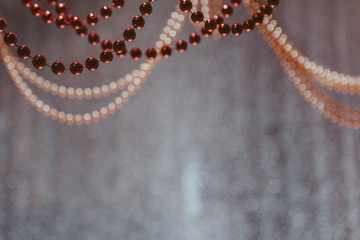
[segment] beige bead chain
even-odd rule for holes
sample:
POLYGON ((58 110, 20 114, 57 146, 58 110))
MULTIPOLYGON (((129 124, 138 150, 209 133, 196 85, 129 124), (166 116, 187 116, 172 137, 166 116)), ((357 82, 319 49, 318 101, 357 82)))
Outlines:
MULTIPOLYGON (((152 69, 160 59, 160 56, 153 61, 148 61, 147 63, 143 63, 138 70, 134 70, 131 74, 126 76, 126 90, 123 90, 118 97, 116 97, 114 101, 109 103, 108 105, 92 112, 83 114, 77 113, 79 114, 66 113, 50 106, 40 99, 28 86, 25 82, 18 68, 22 69, 23 67, 17 62, 13 62, 13 56, 9 54, 9 50, 3 47, 4 43, 0 42, 1 55, 3 63, 7 70, 11 79, 20 92, 29 103, 31 105, 38 111, 42 113, 42 114, 60 122, 70 125, 77 124, 75 125, 89 124, 100 121, 102 119, 106 119, 109 115, 114 113, 123 106, 123 103, 128 101, 130 97, 136 93, 136 90, 140 88, 152 69)), ((173 17, 177 16, 176 19, 186 19, 180 11, 176 10, 171 14, 172 18, 167 21, 167 25, 159 38, 160 40, 156 42, 156 48, 158 49, 167 44, 171 44, 181 30, 182 25, 184 21, 175 22, 173 17), (171 26, 175 24, 179 26, 172 30, 171 26), (169 35, 167 35, 168 30, 165 29, 169 29, 169 35)), ((75 90, 70 92, 70 96, 73 96, 75 90)), ((44 90, 51 88, 51 85, 44 90)))
MULTIPOLYGON (((148 77, 144 74, 149 74, 151 71, 135 70, 132 74, 128 74, 124 77, 110 83, 100 86, 102 87, 84 88, 76 88, 68 87, 54 83, 49 80, 45 80, 43 77, 39 76, 29 68, 22 63, 15 57, 7 46, 0 39, 0 47, 5 55, 10 56, 9 62, 13 63, 21 75, 32 84, 41 89, 54 95, 57 95, 61 97, 73 99, 73 98, 84 99, 98 98, 102 96, 106 96, 112 93, 116 93, 125 89, 128 84, 135 78, 139 77, 141 78, 135 79, 135 84, 138 84, 139 79, 145 79, 148 77)), ((185 22, 185 17, 177 7, 167 22, 167 26, 163 27, 163 32, 159 35, 159 40, 156 44, 157 51, 159 52, 160 47, 173 41, 178 35, 180 33, 185 22)), ((151 65, 156 62, 149 60, 143 64, 147 64, 151 65)))
MULTIPOLYGON (((303 68, 303 63, 298 61, 297 57, 287 54, 288 50, 281 45, 287 37, 281 30, 273 16, 265 17, 264 23, 259 27, 260 31, 278 56, 282 65, 292 81, 294 85, 304 97, 307 102, 310 102, 311 106, 315 108, 327 118, 328 118, 334 123, 351 128, 360 129, 360 111, 346 107, 328 97, 318 88, 314 84, 308 76, 309 74, 307 70, 303 68), (280 29, 276 33, 275 29, 280 29)), ((250 12, 256 11, 259 5, 253 1, 245 0, 244 2, 250 12)))
MULTIPOLYGON (((269 31, 273 32, 273 35, 271 37, 279 40, 274 42, 275 45, 283 49, 288 58, 292 58, 296 60, 299 64, 299 68, 303 70, 316 81, 321 85, 325 87, 330 90, 334 90, 341 93, 346 94, 354 95, 355 94, 360 94, 360 75, 354 76, 338 72, 320 65, 310 59, 303 54, 302 54, 300 50, 296 48, 282 28, 279 26, 277 21, 273 18, 269 19, 268 17, 268 22, 266 25, 269 31)), ((248 7, 249 12, 253 14, 259 8, 259 4, 251 0, 244 0, 244 4, 248 7)))

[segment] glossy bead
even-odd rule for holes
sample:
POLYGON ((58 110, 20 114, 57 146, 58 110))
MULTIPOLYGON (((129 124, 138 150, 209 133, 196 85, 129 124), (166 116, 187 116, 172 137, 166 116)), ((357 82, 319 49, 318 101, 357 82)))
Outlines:
POLYGON ((113 54, 111 50, 104 50, 100 55, 101 62, 102 60, 104 63, 108 63, 112 61, 113 59, 113 54))
POLYGON ((114 42, 113 47, 114 51, 119 54, 124 53, 126 50, 126 46, 125 42, 121 40, 118 40, 114 42))
POLYGON ((243 26, 244 30, 248 32, 252 31, 255 27, 255 23, 251 20, 246 20, 243 24, 243 26))
POLYGON ((79 27, 81 28, 76 29, 76 33, 80 36, 82 37, 86 36, 88 32, 88 28, 87 27, 83 25, 84 26, 79 27))
POLYGON ((12 33, 6 33, 4 37, 4 41, 7 45, 12 46, 16 45, 17 41, 17 37, 16 34, 12 33))
POLYGON ((85 64, 87 69, 91 71, 93 71, 97 69, 99 65, 99 61, 95 58, 94 57, 90 57, 86 60, 85 64))
POLYGON ((252 19, 255 24, 256 25, 260 25, 263 21, 264 17, 261 13, 257 13, 255 14, 254 14, 252 19))
POLYGON ((243 32, 243 28, 242 24, 238 23, 234 23, 236 24, 233 24, 231 30, 233 34, 237 36, 241 34, 243 32))
POLYGON ((136 37, 136 33, 134 29, 132 28, 128 28, 124 31, 123 35, 125 40, 129 41, 129 42, 134 40, 136 37))
POLYGON ((224 20, 221 16, 217 15, 214 15, 213 18, 216 22, 216 23, 218 26, 224 22, 224 20))
POLYGON ((100 39, 99 35, 95 33, 91 32, 93 33, 91 33, 88 35, 88 39, 89 43, 93 45, 97 45, 99 43, 100 39))
POLYGON ((161 49, 161 53, 163 57, 168 58, 171 56, 172 52, 172 48, 169 46, 163 46, 161 49))
POLYGON ((271 15, 273 10, 272 9, 269 5, 264 5, 260 8, 260 12, 265 16, 267 16, 271 15))
POLYGON ((42 19, 45 23, 49 24, 53 22, 54 17, 53 13, 49 11, 46 11, 42 13, 42 19))
POLYGON ((77 62, 73 62, 70 66, 70 68, 69 68, 71 73, 75 75, 78 75, 82 73, 83 69, 83 65, 81 63, 77 62))
POLYGON ((100 15, 106 19, 111 17, 112 13, 112 9, 111 8, 107 6, 103 6, 100 10, 100 15))
POLYGON ((123 58, 127 53, 127 49, 125 48, 122 52, 116 53, 119 58, 123 58))
POLYGON ((218 28, 220 34, 223 36, 225 36, 229 34, 231 30, 230 26, 228 26, 230 25, 226 23, 222 23, 221 25, 220 23, 219 30, 218 28))
POLYGON ((93 13, 90 13, 88 14, 86 19, 88 24, 92 26, 95 26, 96 25, 98 21, 98 17, 97 15, 93 13))
POLYGON ((191 18, 194 23, 200 23, 202 20, 203 22, 204 16, 202 12, 197 10, 198 11, 196 11, 191 14, 191 18))
POLYGON ((187 47, 187 45, 188 45, 186 41, 182 40, 179 40, 176 45, 176 49, 180 52, 182 52, 186 51, 187 47))
POLYGON ((51 5, 55 5, 57 2, 57 0, 47 0, 49 4, 50 3, 51 5))
POLYGON ((103 40, 101 44, 101 48, 104 50, 111 50, 112 48, 112 42, 110 40, 106 39, 104 40, 103 40))
POLYGON ((55 20, 56 27, 57 26, 60 28, 64 28, 66 27, 67 21, 65 17, 63 16, 65 15, 62 15, 58 16, 55 20))
POLYGON ((224 6, 223 4, 222 10, 223 16, 227 18, 228 18, 232 15, 233 11, 233 9, 231 5, 225 4, 224 6))
POLYGON ((203 36, 207 38, 207 37, 211 36, 212 32, 209 31, 203 27, 202 26, 201 32, 203 36))
POLYGON ((33 57, 32 63, 35 68, 40 69, 44 68, 44 67, 46 64, 46 58, 44 56, 40 55, 37 55, 33 57))
POLYGON ((189 39, 190 43, 194 46, 195 46, 199 44, 201 40, 201 36, 197 33, 191 33, 189 39))
POLYGON ((112 3, 113 1, 113 5, 114 7, 119 9, 123 7, 125 3, 125 1, 123 0, 113 0, 112 3))
POLYGON ((141 16, 136 16, 132 19, 132 23, 135 28, 140 29, 143 27, 144 27, 145 23, 145 21, 143 17, 141 16))
POLYGON ((181 10, 186 13, 187 12, 188 12, 192 9, 193 5, 191 1, 192 0, 181 0, 179 5, 181 10))
POLYGON ((7 27, 7 23, 5 19, 1 18, 0 19, 0 32, 3 32, 6 28, 7 27))
POLYGON ((235 7, 239 6, 242 2, 242 0, 231 0, 232 5, 235 7))
POLYGON ((66 14, 67 10, 67 8, 66 4, 62 2, 63 3, 58 3, 56 6, 55 11, 58 13, 56 14, 62 15, 66 14))
POLYGON ((135 60, 139 60, 141 58, 142 54, 142 53, 141 49, 137 48, 133 48, 130 52, 131 57, 135 60))
POLYGON ((24 45, 20 46, 19 46, 17 50, 17 53, 19 57, 23 59, 27 59, 30 55, 31 52, 29 47, 28 47, 24 45))
POLYGON ((21 0, 22 4, 27 7, 30 7, 32 5, 33 1, 34 0, 21 0))
POLYGON ((150 3, 149 2, 145 2, 141 4, 139 8, 139 9, 141 13, 141 14, 146 15, 150 15, 152 12, 152 7, 150 3))
POLYGON ((278 7, 279 1, 280 0, 268 0, 268 4, 269 4, 271 8, 275 8, 277 5, 278 7))
POLYGON ((205 21, 204 27, 207 31, 211 32, 215 30, 217 26, 216 20, 215 20, 211 18, 209 18, 209 19, 205 21))
POLYGON ((82 18, 76 17, 78 16, 74 16, 72 17, 70 22, 72 27, 75 29, 81 29, 79 28, 83 27, 83 23, 81 19, 82 18))
POLYGON ((51 67, 52 72, 57 75, 61 75, 65 70, 65 65, 61 62, 59 61, 57 61, 53 63, 51 67))
POLYGON ((157 51, 153 48, 149 48, 145 51, 147 52, 145 53, 147 58, 150 60, 151 60, 155 59, 157 55, 157 51))
POLYGON ((41 16, 42 11, 42 7, 38 4, 36 3, 32 5, 30 9, 31 13, 36 16, 38 17, 41 16))

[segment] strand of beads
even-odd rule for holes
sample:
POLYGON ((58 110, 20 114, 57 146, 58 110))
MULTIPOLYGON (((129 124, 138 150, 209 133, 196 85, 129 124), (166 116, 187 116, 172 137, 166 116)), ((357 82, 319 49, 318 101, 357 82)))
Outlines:
MULTIPOLYGON (((262 34, 279 58, 282 65, 292 81, 293 81, 294 85, 304 97, 307 102, 310 102, 311 106, 315 108, 327 118, 331 120, 334 123, 351 128, 360 129, 360 110, 347 107, 328 97, 327 97, 325 93, 315 86, 306 70, 305 71, 297 59, 292 56, 287 54, 288 50, 280 45, 285 44, 283 40, 287 38, 285 34, 280 31, 281 29, 278 25, 276 20, 272 17, 265 18, 264 23, 259 29, 262 34)), ((243 0, 250 12, 256 11, 258 8, 258 3, 251 0, 243 0)))
MULTIPOLYGON (((123 106, 123 103, 129 100, 130 96, 134 95, 137 89, 141 87, 142 84, 156 63, 160 60, 160 56, 153 60, 148 60, 148 62, 141 65, 140 69, 134 71, 131 75, 132 80, 128 79, 130 83, 127 86, 126 90, 122 91, 119 97, 116 97, 114 101, 110 103, 105 107, 100 108, 100 110, 93 111, 92 113, 76 114, 66 113, 50 106, 39 99, 27 85, 17 69, 15 69, 15 64, 11 62, 11 56, 7 55, 8 49, 4 48, 4 44, 0 40, 0 48, 3 62, 9 74, 15 85, 28 102, 40 112, 46 116, 58 121, 61 123, 65 123, 70 125, 77 124, 75 125, 89 124, 100 121, 102 119, 106 119, 109 115, 114 113, 123 106), (145 72, 144 74, 140 74, 141 72, 145 72)), ((179 11, 175 10, 172 14, 173 18, 177 15, 179 19, 184 19, 184 16, 179 11)), ((156 45, 161 45, 165 43, 161 36, 156 45)), ((168 23, 173 23, 172 19, 168 19, 168 23)), ((169 37, 165 40, 168 41, 169 37)))
POLYGON ((320 85, 325 87, 329 90, 334 90, 334 91, 352 95, 356 94, 360 94, 360 75, 351 75, 342 73, 317 64, 317 63, 304 55, 294 44, 289 38, 284 29, 280 27, 274 18, 269 26, 274 32, 274 36, 279 36, 281 41, 275 41, 275 44, 283 49, 285 54, 289 57, 293 58, 300 64, 299 67, 306 72, 309 76, 320 84, 320 85))
MULTIPOLYGON (((71 74, 78 75, 82 73, 84 68, 80 62, 76 61, 71 64, 69 68, 65 68, 65 65, 60 61, 55 61, 52 65, 48 65, 46 59, 43 55, 39 55, 31 56, 31 51, 29 47, 25 45, 18 46, 17 43, 18 39, 15 33, 6 33, 5 29, 7 25, 5 19, 0 19, 0 31, 5 33, 4 37, 4 41, 7 45, 11 46, 15 46, 18 48, 17 52, 19 57, 23 59, 31 58, 34 67, 38 69, 42 69, 45 67, 51 68, 52 72, 57 75, 61 75, 65 70, 70 70, 71 74)), ((145 22, 143 15, 149 15, 152 11, 152 7, 150 3, 155 0, 149 0, 149 2, 142 3, 140 6, 141 16, 135 16, 133 20, 133 27, 125 29, 123 33, 124 40, 119 40, 115 41, 113 45, 108 40, 106 44, 102 44, 103 50, 100 55, 100 60, 105 63, 109 63, 113 60, 114 52, 119 56, 123 56, 126 52, 126 46, 125 42, 128 41, 128 42, 132 41, 136 38, 136 34, 135 29, 139 29, 144 26, 145 22)), ((90 57, 85 61, 85 65, 88 70, 93 71, 97 69, 99 65, 99 60, 94 57, 90 57)), ((130 53, 134 59, 138 60, 142 54, 140 48, 133 48, 130 53)), ((164 55, 167 55, 166 51, 164 55)))
MULTIPOLYGON (((61 97, 71 98, 84 99, 98 98, 102 96, 106 96, 112 93, 116 93, 126 88, 127 84, 133 79, 130 73, 124 77, 105 85, 95 87, 91 88, 76 88, 68 87, 54 83, 39 76, 28 68, 18 61, 7 47, 8 46, 3 46, 9 50, 6 52, 6 56, 9 57, 8 63, 12 63, 22 76, 26 79, 32 84, 41 89, 45 91, 61 97)), ((155 45, 159 46, 154 49, 157 53, 163 47, 165 42, 169 44, 174 41, 178 34, 182 29, 182 27, 185 21, 183 14, 178 14, 178 10, 171 14, 170 18, 167 22, 167 26, 163 28, 163 32, 160 34, 159 38, 160 40, 155 45)), ((144 73, 141 72, 138 74, 145 78, 148 76, 143 76, 144 73)))

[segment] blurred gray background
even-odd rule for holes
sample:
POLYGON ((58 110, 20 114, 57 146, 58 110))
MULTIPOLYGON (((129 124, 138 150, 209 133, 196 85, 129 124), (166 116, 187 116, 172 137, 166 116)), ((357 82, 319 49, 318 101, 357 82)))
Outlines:
MULTIPOLYGON (((175 53, 170 59, 159 63, 141 90, 115 115, 97 124, 79 127, 63 125, 36 112, 23 98, 12 84, 4 68, 0 69, 0 240, 98 240, 102 239, 111 240, 174 240, 291 239, 322 240, 359 239, 359 131, 351 130, 332 124, 309 105, 292 85, 272 51, 257 31, 238 37, 231 36, 218 41, 206 38, 199 47, 192 47, 184 54, 175 53)), ((275 13, 290 37, 303 52, 320 63, 346 73, 359 74, 360 54, 359 1, 311 0, 283 0, 275 13)), ((85 39, 76 37, 72 29, 60 30, 35 18, 17 1, 0 0, 0 16, 9 20, 8 30, 18 33, 20 43, 29 45, 34 53, 44 53, 50 61, 61 60, 68 64, 99 52, 99 48, 90 46, 85 39)), ((74 86, 94 86, 114 80, 140 64, 127 58, 103 66, 96 72, 74 77, 69 74, 57 78, 46 69, 39 72, 52 81, 74 86)), ((154 10, 134 44, 143 48, 153 45, 177 0, 159 0, 153 4, 154 10)), ((103 36, 114 40, 120 37, 124 28, 130 26, 132 17, 138 13, 139 0, 128 0, 124 9, 115 11, 111 20, 101 20, 95 29, 103 36)), ((100 100, 66 100, 37 91, 49 104, 70 112, 95 110, 113 99, 113 95, 100 100)), ((91 11, 98 11, 105 1, 66 1, 71 12, 82 16, 91 11)), ((358 107, 359 98, 332 94, 337 99, 347 105, 358 107)), ((229 21, 243 21, 248 17, 242 6, 229 21)), ((188 24, 180 38, 187 38, 193 26, 188 24)))

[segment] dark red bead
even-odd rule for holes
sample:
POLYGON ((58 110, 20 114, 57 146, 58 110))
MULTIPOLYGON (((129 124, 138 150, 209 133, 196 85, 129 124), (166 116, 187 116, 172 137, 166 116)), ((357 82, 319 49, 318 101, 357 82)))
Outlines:
POLYGON ((209 31, 203 27, 202 26, 201 32, 204 37, 208 37, 211 36, 212 32, 209 31))
POLYGON ((218 26, 224 22, 224 20, 221 16, 217 15, 214 15, 213 18, 216 22, 218 26))
POLYGON ((104 63, 108 63, 112 61, 113 59, 113 54, 111 50, 104 50, 100 55, 101 62, 102 60, 104 63))
POLYGON ((126 50, 126 46, 125 42, 121 40, 118 40, 114 42, 113 47, 114 51, 119 54, 124 53, 126 50))
POLYGON ((223 4, 222 10, 223 16, 227 18, 228 18, 232 15, 233 11, 233 9, 231 5, 225 4, 224 6, 223 4))
POLYGON ((242 2, 242 0, 231 0, 232 5, 236 7, 240 5, 242 2))
POLYGON ((32 5, 33 1, 34 0, 21 0, 22 4, 27 7, 30 7, 32 5))
POLYGON ((125 47, 125 50, 121 52, 117 53, 116 53, 119 58, 123 58, 127 53, 127 49, 125 47))
POLYGON ((222 23, 221 25, 220 23, 219 30, 218 28, 220 34, 223 36, 225 36, 229 34, 231 30, 230 26, 228 26, 230 25, 226 23, 222 23))
POLYGON ((67 12, 67 8, 66 4, 62 2, 63 3, 58 3, 55 9, 56 12, 60 15, 65 14, 67 12))
POLYGON ((268 0, 268 4, 269 4, 271 8, 275 8, 277 5, 278 7, 279 1, 280 0, 268 0))
POLYGON ((242 24, 238 23, 234 23, 236 24, 233 24, 231 30, 233 34, 237 36, 241 34, 243 32, 243 28, 242 24))
POLYGON ((98 21, 98 17, 97 15, 93 13, 90 13, 88 14, 86 20, 87 18, 87 23, 92 26, 95 26, 96 25, 98 21))
POLYGON ((85 64, 87 69, 91 71, 93 71, 97 69, 99 65, 99 61, 95 58, 93 57, 89 57, 86 61, 86 63, 85 64))
POLYGON ((188 45, 186 41, 182 40, 179 40, 176 45, 176 49, 180 52, 182 52, 186 51, 188 45))
POLYGON ((139 9, 141 13, 141 14, 146 15, 150 15, 152 12, 152 7, 150 3, 149 2, 145 2, 141 4, 139 8, 139 9))
POLYGON ((163 57, 168 58, 171 56, 172 52, 172 48, 169 46, 163 46, 161 49, 161 55, 162 53, 163 57))
POLYGON ((61 75, 65 70, 65 65, 61 62, 59 61, 57 61, 53 63, 51 67, 52 72, 57 75, 61 75))
POLYGON ((111 50, 112 48, 112 42, 110 40, 106 39, 107 40, 103 40, 101 44, 101 48, 104 50, 111 50))
POLYGON ((31 13, 36 16, 38 17, 41 16, 42 11, 42 7, 38 4, 36 3, 32 5, 30 9, 31 13))
POLYGON ((55 5, 57 2, 57 0, 47 0, 49 4, 50 3, 51 5, 55 5))
POLYGON ((111 7, 105 6, 103 6, 100 10, 100 15, 106 19, 111 17, 112 13, 112 11, 111 7))
POLYGON ((17 53, 19 57, 23 59, 27 59, 30 55, 31 52, 29 47, 28 47, 24 45, 20 46, 19 46, 17 50, 17 53))
POLYGON ((132 28, 128 28, 124 31, 123 35, 125 40, 129 41, 129 42, 134 40, 136 37, 136 33, 134 29, 132 28))
POLYGON ((77 29, 76 28, 76 32, 79 36, 83 37, 86 36, 88 32, 88 28, 87 27, 83 25, 83 26, 77 29))
POLYGON ((73 62, 70 66, 70 68, 69 68, 71 73, 75 75, 78 75, 82 73, 83 69, 83 65, 81 63, 77 62, 73 62))
POLYGON ((140 29, 145 25, 145 21, 143 17, 141 16, 136 16, 132 19, 132 23, 135 28, 140 29))
POLYGON ((42 13, 42 19, 44 22, 49 24, 53 22, 54 16, 52 12, 50 11, 46 11, 42 13))
POLYGON ((211 32, 215 30, 217 26, 216 20, 215 20, 211 18, 209 18, 209 19, 205 21, 204 27, 207 31, 211 32))
POLYGON ((119 9, 123 7, 125 3, 125 1, 123 0, 113 0, 113 5, 114 7, 119 9))
POLYGON ((83 23, 81 19, 82 18, 76 17, 78 16, 74 16, 72 17, 70 22, 72 27, 76 29, 79 29, 83 27, 83 23))
POLYGON ((88 41, 91 43, 89 44, 96 45, 99 43, 100 39, 99 35, 95 33, 90 33, 88 36, 88 41))
POLYGON ((1 18, 0 19, 0 32, 2 32, 6 29, 7 25, 7 21, 5 19, 1 18))
POLYGON ((35 68, 40 69, 44 68, 46 64, 46 58, 44 56, 40 55, 37 55, 33 57, 32 63, 35 68))
POLYGON ((260 8, 260 12, 265 16, 271 15, 273 10, 269 5, 264 5, 260 8))
POLYGON ((255 27, 255 23, 251 20, 246 20, 243 24, 243 26, 244 30, 248 32, 252 31, 255 27))
POLYGON ((17 41, 17 37, 16 34, 15 34, 11 32, 10 33, 6 33, 4 37, 4 41, 7 45, 12 46, 16 45, 17 41))
POLYGON ((157 54, 157 53, 156 49, 152 48, 148 48, 145 54, 146 54, 146 57, 150 60, 152 60, 156 58, 157 54))
POLYGON ((202 20, 203 22, 204 16, 202 12, 197 10, 198 11, 196 11, 191 14, 191 18, 194 23, 200 23, 202 20))
POLYGON ((67 21, 65 17, 63 16, 65 15, 62 15, 58 16, 55 20, 55 24, 60 28, 65 28, 67 23, 67 21))
POLYGON ((191 33, 189 39, 190 43, 194 46, 195 46, 199 44, 201 40, 201 36, 197 33, 191 33))
POLYGON ((193 5, 191 1, 192 0, 181 0, 179 5, 181 10, 184 12, 188 12, 192 9, 193 5))
POLYGON ((264 17, 261 13, 257 13, 255 14, 254 14, 252 19, 255 24, 256 25, 260 25, 263 21, 264 17))
POLYGON ((142 53, 141 49, 134 47, 136 48, 133 48, 130 52, 131 57, 135 60, 139 60, 141 58, 142 54, 142 53))

